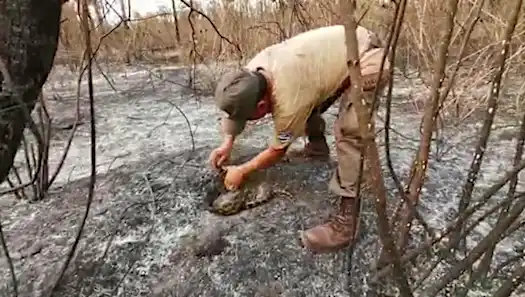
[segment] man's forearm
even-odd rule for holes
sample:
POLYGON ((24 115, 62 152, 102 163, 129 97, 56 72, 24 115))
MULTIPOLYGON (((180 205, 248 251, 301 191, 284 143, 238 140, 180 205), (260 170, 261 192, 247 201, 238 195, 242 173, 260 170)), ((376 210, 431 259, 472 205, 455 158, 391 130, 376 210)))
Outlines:
POLYGON ((246 173, 248 174, 257 170, 264 169, 273 165, 279 161, 286 153, 286 149, 280 149, 278 150, 270 147, 265 150, 249 161, 241 165, 246 173))
POLYGON ((232 149, 235 140, 235 136, 227 134, 226 133, 223 137, 223 141, 221 145, 221 147, 226 148, 230 150, 232 149))

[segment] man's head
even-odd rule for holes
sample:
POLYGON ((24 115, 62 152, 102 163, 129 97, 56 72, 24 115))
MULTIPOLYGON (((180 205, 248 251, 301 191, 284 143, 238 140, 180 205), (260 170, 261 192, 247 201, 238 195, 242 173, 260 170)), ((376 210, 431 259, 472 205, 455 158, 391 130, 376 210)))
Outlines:
POLYGON ((246 121, 260 118, 266 114, 269 110, 269 102, 264 100, 268 84, 264 75, 258 71, 252 71, 245 69, 241 69, 226 74, 222 76, 217 85, 215 92, 215 100, 218 107, 229 115, 229 120, 234 123, 239 133, 244 128, 246 121))

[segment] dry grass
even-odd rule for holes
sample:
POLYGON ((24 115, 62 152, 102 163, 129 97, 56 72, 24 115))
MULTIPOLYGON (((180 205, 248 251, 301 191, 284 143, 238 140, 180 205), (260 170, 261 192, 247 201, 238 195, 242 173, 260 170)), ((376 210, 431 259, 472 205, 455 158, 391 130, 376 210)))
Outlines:
MULTIPOLYGON (((197 64, 206 65, 217 62, 244 62, 266 46, 312 28, 341 23, 337 0, 304 1, 289 0, 287 4, 281 4, 277 1, 260 2, 256 7, 242 4, 233 9, 229 1, 223 0, 205 11, 194 5, 193 14, 189 8, 191 1, 176 1, 183 9, 178 10, 178 20, 181 42, 177 41, 176 28, 171 11, 154 15, 134 15, 128 22, 117 25, 94 22, 97 29, 93 32, 94 44, 101 43, 97 56, 98 62, 128 63, 143 62, 159 64, 197 64)), ((415 0, 408 3, 405 15, 405 21, 397 48, 396 65, 405 75, 417 75, 426 85, 430 80, 431 69, 437 56, 438 45, 442 39, 446 15, 445 2, 437 0, 415 0)), ((492 74, 491 64, 496 49, 495 44, 504 30, 506 5, 492 5, 496 0, 487 0, 467 44, 456 79, 457 83, 450 94, 454 98, 475 98, 469 102, 461 102, 462 110, 460 117, 468 115, 474 107, 484 102, 469 92, 485 84, 492 74)), ((74 67, 80 63, 84 46, 76 13, 72 5, 64 5, 60 44, 56 62, 74 67)), ((357 13, 361 18, 361 24, 376 31, 385 40, 395 8, 379 6, 379 1, 359 1, 357 13)), ((453 72, 468 25, 476 18, 474 0, 461 0, 451 47, 447 71, 453 72)), ((523 13, 511 46, 511 55, 508 72, 521 74, 525 56, 525 18, 523 13)), ((220 69, 208 75, 209 88, 213 88, 213 80, 221 73, 220 69)), ((457 108, 456 100, 451 100, 445 109, 452 105, 457 108)), ((521 102, 517 102, 516 110, 521 108, 521 102)))
MULTIPOLYGON (((408 178, 406 196, 414 205, 418 202, 421 188, 425 181, 431 140, 440 103, 446 109, 462 105, 458 116, 464 118, 478 107, 488 107, 473 162, 463 189, 459 209, 461 223, 450 222, 445 232, 427 232, 432 236, 422 245, 406 254, 403 237, 398 238, 399 249, 404 251, 399 257, 392 251, 390 260, 397 260, 395 275, 403 276, 401 267, 441 240, 458 225, 457 236, 461 238, 471 231, 461 233, 463 224, 503 186, 516 175, 507 174, 504 181, 489 188, 480 203, 471 204, 472 194, 492 125, 496 103, 509 103, 508 99, 499 101, 499 89, 507 51, 502 36, 508 41, 515 27, 516 35, 510 42, 510 56, 506 73, 521 78, 524 64, 525 19, 523 13, 516 27, 517 13, 508 18, 509 8, 501 4, 497 6, 477 6, 482 0, 462 0, 457 14, 449 14, 445 8, 446 3, 454 12, 457 1, 415 0, 409 2, 400 40, 397 44, 396 66, 406 75, 412 73, 428 86, 428 94, 421 94, 421 99, 427 98, 419 150, 414 159, 411 172, 418 172, 408 178), (493 88, 489 94, 480 94, 479 87, 488 85, 491 79, 493 88), (451 36, 448 59, 444 59, 451 36), (447 31, 453 24, 453 31, 447 31)), ((60 45, 55 62, 77 68, 85 51, 91 56, 91 43, 83 39, 93 42, 98 63, 141 63, 195 65, 206 65, 211 72, 207 73, 208 89, 213 88, 213 83, 224 68, 224 62, 244 62, 265 47, 311 28, 342 23, 338 1, 332 0, 303 2, 288 0, 291 6, 271 4, 255 7, 239 6, 235 9, 218 4, 204 12, 196 7, 180 11, 178 26, 174 23, 170 12, 152 16, 135 16, 117 25, 91 23, 93 30, 86 29, 88 20, 84 17, 83 29, 72 6, 64 6, 60 45), (181 30, 179 40, 176 29, 181 30)), ((425 290, 427 296, 437 295, 450 283, 472 268, 474 263, 482 257, 488 268, 476 268, 476 275, 469 279, 466 287, 471 287, 486 276, 493 258, 493 252, 502 234, 512 229, 512 224, 517 224, 516 230, 524 225, 517 221, 525 206, 523 197, 515 198, 513 190, 509 190, 507 201, 518 200, 509 211, 503 210, 494 228, 460 261, 445 276, 425 290)), ((370 1, 358 7, 361 24, 374 30, 385 40, 391 23, 392 8, 379 7, 377 1, 370 1)), ((378 182, 371 187, 378 190, 377 209, 383 246, 393 251, 395 242, 390 237, 390 223, 386 218, 386 198, 384 186, 378 182)), ((62 271, 63 276, 73 255, 89 210, 94 187, 95 166, 95 150, 93 100, 91 95, 91 157, 92 181, 84 219, 62 271)), ((514 165, 516 174, 525 166, 521 160, 523 140, 525 136, 525 116, 523 116, 514 165)), ((369 159, 375 162, 367 178, 380 182, 382 175, 377 150, 374 146, 369 159)), ((398 234, 409 234, 412 217, 407 215, 400 225, 407 227, 398 234)), ((511 277, 494 296, 509 296, 498 293, 509 291, 508 284, 519 277, 511 277)), ((53 182, 47 178, 48 171, 37 173, 45 178, 45 192, 53 182)), ((407 287, 403 296, 412 296, 404 278, 400 287, 407 287)), ((360 116, 360 127, 367 127, 366 117, 360 116)), ((525 275, 522 265, 513 275, 525 275)), ((460 240, 453 240, 449 248, 459 245, 460 240)), ((518 112, 523 102, 517 101, 515 107, 518 112)), ((177 0, 188 8, 191 2, 177 0)), ((420 283, 426 282, 430 274, 426 274, 420 283)), ((517 91, 523 93, 525 84, 521 80, 522 88, 517 91)), ((439 253, 437 265, 444 260, 439 253)), ((389 272, 388 265, 380 274, 389 272)), ((516 7, 523 4, 520 0, 515 2, 516 7)), ((16 281, 14 270, 11 266, 15 285, 16 281)), ((488 0, 490 5, 499 0, 488 0)), ((352 70, 354 79, 359 74, 352 70)), ((74 136, 75 125, 70 140, 74 136)), ((83 16, 87 15, 85 6, 83 16)), ((391 175, 396 176, 392 168, 391 175)), ((480 221, 469 226, 476 226, 480 221)))

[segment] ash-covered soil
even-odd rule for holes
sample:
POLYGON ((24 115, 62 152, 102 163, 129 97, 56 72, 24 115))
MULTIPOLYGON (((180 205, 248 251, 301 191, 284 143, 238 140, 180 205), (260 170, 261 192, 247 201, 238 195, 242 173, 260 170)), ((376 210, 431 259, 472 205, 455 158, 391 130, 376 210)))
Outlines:
MULTIPOLYGON (((289 164, 282 162, 261 174, 261 178, 291 195, 280 195, 267 204, 233 217, 226 218, 210 214, 203 207, 203 190, 211 173, 207 163, 208 154, 220 141, 218 121, 220 114, 214 107, 210 97, 195 94, 184 88, 186 72, 182 67, 161 70, 127 69, 105 70, 110 83, 101 75, 96 75, 97 151, 97 178, 96 193, 79 250, 56 296, 349 296, 366 296, 375 292, 370 279, 371 266, 380 252, 372 200, 366 200, 360 239, 350 260, 345 252, 328 255, 312 255, 298 246, 298 232, 322 221, 337 204, 337 199, 327 191, 327 184, 336 162, 292 160, 289 164)), ((10 196, 0 198, 0 215, 19 282, 20 296, 36 296, 53 283, 72 244, 86 205, 90 159, 87 87, 84 82, 81 91, 80 125, 56 184, 46 200, 34 203, 21 202, 10 196)), ((440 228, 452 219, 473 153, 480 122, 470 120, 446 129, 433 146, 427 182, 422 191, 420 210, 432 227, 440 228)), ((417 147, 421 114, 412 104, 413 98, 424 98, 429 92, 414 81, 399 77, 394 95, 390 152, 397 174, 404 180, 417 147)), ((55 124, 50 164, 52 171, 59 162, 75 116, 76 78, 57 68, 46 85, 46 95, 58 95, 48 103, 55 124)), ((515 130, 520 123, 508 113, 496 120, 475 192, 475 198, 511 168, 516 139, 515 130)), ((249 127, 237 144, 234 159, 238 161, 254 155, 266 146, 272 126, 267 119, 249 127)), ((520 231, 498 245, 496 261, 501 262, 524 247, 524 234, 520 231)), ((7 262, 1 253, 0 268, 0 296, 9 296, 11 288, 7 262)), ((475 230, 467 245, 472 248, 490 229, 491 223, 484 223, 475 230)), ((333 143, 332 126, 337 110, 335 106, 325 115, 328 125, 329 141, 333 143)), ((385 166, 384 172, 391 199, 395 199, 395 187, 385 166)), ((382 128, 385 111, 380 111, 377 127, 382 128)), ((384 157, 383 131, 377 139, 384 157)), ((426 283, 443 276, 437 272, 426 283)), ((24 158, 21 152, 17 157, 19 167, 24 158)))

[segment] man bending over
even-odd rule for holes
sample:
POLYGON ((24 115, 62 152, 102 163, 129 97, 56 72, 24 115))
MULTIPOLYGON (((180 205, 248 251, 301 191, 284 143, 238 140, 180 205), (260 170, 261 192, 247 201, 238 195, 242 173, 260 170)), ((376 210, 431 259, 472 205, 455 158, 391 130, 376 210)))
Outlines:
MULTIPOLYGON (((308 142, 303 151, 306 156, 329 156, 329 150, 325 136, 325 122, 321 115, 351 84, 348 74, 346 38, 344 26, 337 25, 318 28, 299 34, 280 43, 267 47, 254 57, 244 68, 225 75, 220 79, 215 92, 216 105, 228 115, 222 119, 223 143, 210 154, 210 162, 215 168, 222 167, 229 158, 235 139, 243 130, 247 121, 258 120, 270 112, 273 118, 275 129, 271 145, 265 150, 249 161, 241 165, 224 167, 227 171, 224 182, 226 188, 232 190, 238 188, 249 173, 274 165, 283 157, 289 147, 298 137, 307 136, 308 142)), ((340 250, 353 242, 357 228, 360 205, 356 192, 362 142, 359 135, 356 111, 348 97, 343 95, 335 125, 335 134, 338 165, 329 184, 329 189, 341 198, 338 210, 326 223, 312 228, 301 233, 302 245, 315 252, 331 252, 340 250)), ((386 84, 389 62, 385 62, 383 76, 377 81, 384 49, 382 43, 374 33, 362 27, 358 27, 356 32, 363 80, 363 99, 371 101, 376 84, 382 90, 386 84)))

